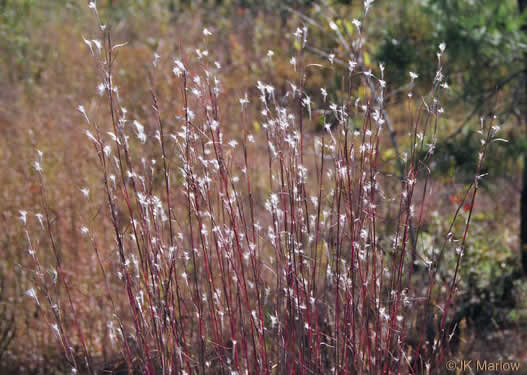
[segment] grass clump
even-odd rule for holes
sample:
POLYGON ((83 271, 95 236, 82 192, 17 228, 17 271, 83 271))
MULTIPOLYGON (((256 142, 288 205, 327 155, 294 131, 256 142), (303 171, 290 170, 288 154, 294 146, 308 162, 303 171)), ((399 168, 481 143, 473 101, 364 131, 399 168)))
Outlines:
POLYGON ((400 144, 385 107, 384 66, 365 61, 367 15, 372 2, 367 0, 360 19, 353 20, 347 35, 326 10, 317 20, 290 10, 304 22, 290 33, 294 54, 275 71, 275 52, 268 50, 263 63, 270 75, 234 99, 226 94, 222 81, 222 62, 213 58, 213 29, 203 28, 201 46, 190 53, 183 51, 167 60, 160 49, 153 55, 141 104, 127 110, 116 57, 127 50, 126 43, 114 43, 111 29, 101 21, 95 2, 89 4, 97 22, 99 37, 83 38, 95 62, 98 98, 76 107, 93 154, 90 162, 99 177, 85 180, 77 195, 94 206, 75 226, 83 252, 65 254, 56 234, 55 217, 48 198, 54 182, 45 179, 45 154, 38 152, 33 164, 39 187, 40 209, 35 212, 19 211, 33 267, 33 286, 26 294, 35 301, 62 348, 67 362, 77 371, 98 372, 101 358, 119 355, 126 370, 141 373, 406 373, 440 372, 456 325, 451 323, 458 279, 485 157, 499 129, 491 119, 482 121, 474 178, 461 195, 446 232, 437 239, 420 240, 429 217, 427 202, 435 199, 430 179, 442 113, 441 93, 448 90, 441 63, 446 46, 442 43, 437 49, 437 72, 429 95, 420 97, 414 92, 415 72, 408 75, 406 141, 400 144), (336 49, 328 52, 310 44, 308 25, 320 31, 327 22, 336 49), (312 86, 308 78, 319 69, 340 76, 339 89, 312 86), (85 270, 98 280, 96 286, 82 285, 80 273, 71 270, 78 258, 90 264, 85 270), (446 257, 450 270, 446 279, 437 277, 446 257), (286 82, 271 82, 276 71, 291 78, 286 82), (34 225, 47 234, 43 238, 34 225))

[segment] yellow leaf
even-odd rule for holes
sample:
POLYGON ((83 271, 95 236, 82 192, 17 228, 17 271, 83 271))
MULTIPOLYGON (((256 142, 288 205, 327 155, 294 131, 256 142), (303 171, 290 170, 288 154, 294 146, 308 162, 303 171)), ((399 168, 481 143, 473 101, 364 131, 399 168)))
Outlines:
POLYGON ((297 51, 300 51, 301 50, 301 46, 298 40, 295 37, 294 46, 297 51))
POLYGON ((358 94, 359 98, 363 99, 368 96, 369 92, 369 89, 365 87, 361 86, 358 90, 358 94))
POLYGON ((392 160, 395 156, 394 150, 391 148, 388 149, 382 153, 382 158, 385 160, 392 160))
POLYGON ((349 35, 353 35, 354 31, 353 25, 348 21, 345 21, 344 24, 347 31, 349 35))
POLYGON ((364 60, 365 66, 369 66, 371 61, 370 62, 370 57, 368 53, 366 52, 364 52, 364 60))

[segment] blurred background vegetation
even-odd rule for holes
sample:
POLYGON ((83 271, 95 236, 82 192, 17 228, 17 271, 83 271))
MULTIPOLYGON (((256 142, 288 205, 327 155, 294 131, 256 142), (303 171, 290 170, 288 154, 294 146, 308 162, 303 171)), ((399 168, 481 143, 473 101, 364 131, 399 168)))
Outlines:
MULTIPOLYGON (((482 197, 477 203, 470 242, 464 261, 455 321, 459 324, 459 351, 481 353, 486 358, 527 359, 527 330, 527 169, 527 111, 526 100, 527 68, 527 0, 375 0, 367 26, 369 38, 365 54, 365 66, 386 65, 387 105, 398 134, 405 134, 405 98, 410 70, 418 74, 417 93, 426 95, 437 69, 437 45, 446 43, 445 77, 450 87, 445 109, 448 115, 442 120, 433 188, 438 199, 427 207, 432 214, 423 237, 423 251, 432 251, 434 241, 447 228, 451 212, 465 187, 470 184, 480 143, 474 133, 478 130, 481 116, 496 115, 508 144, 501 142, 488 162, 482 197)), ((88 167, 93 160, 83 136, 76 108, 79 103, 90 103, 96 91, 95 72, 82 38, 94 33, 86 1, 66 0, 0 0, 0 164, 0 213, 0 275, 2 282, 0 309, 0 364, 33 374, 60 366, 60 357, 50 343, 54 340, 45 323, 38 322, 39 309, 29 304, 24 294, 31 282, 23 234, 17 221, 18 209, 38 205, 38 188, 31 165, 37 147, 47 155, 46 177, 53 183, 51 198, 60 247, 72 249, 70 257, 88 249, 77 234, 83 216, 97 217, 97 205, 79 202, 79 189, 97 179, 88 167)), ((337 26, 345 36, 355 32, 350 21, 362 12, 362 1, 202 0, 100 0, 97 5, 103 19, 112 29, 116 42, 129 42, 118 58, 118 76, 126 104, 137 113, 149 112, 148 70, 155 52, 168 73, 174 56, 199 48, 209 48, 223 65, 226 104, 223 108, 235 131, 239 107, 238 99, 246 92, 253 96, 256 81, 263 78, 279 86, 295 77, 289 59, 294 49, 291 36, 298 24, 312 27, 303 15, 319 21, 322 28, 310 28, 311 61, 323 60, 320 51, 348 60, 343 51, 339 51, 328 23, 318 19, 321 7, 333 9, 337 26), (214 32, 211 40, 204 47, 201 32, 205 26, 214 32), (274 50, 272 68, 267 63, 267 51, 274 50)), ((308 78, 308 91, 326 87, 336 98, 340 93, 340 78, 346 71, 336 66, 334 72, 313 71, 308 78)), ((96 307, 101 296, 90 295, 87 285, 93 281, 88 276, 79 282, 80 298, 93 298, 96 307)), ((168 100, 173 89, 169 73, 158 89, 168 100)), ((388 167, 395 156, 388 142, 383 155, 388 167)), ((77 270, 89 275, 92 264, 79 264, 77 270)), ((315 118, 311 132, 320 131, 315 118)))

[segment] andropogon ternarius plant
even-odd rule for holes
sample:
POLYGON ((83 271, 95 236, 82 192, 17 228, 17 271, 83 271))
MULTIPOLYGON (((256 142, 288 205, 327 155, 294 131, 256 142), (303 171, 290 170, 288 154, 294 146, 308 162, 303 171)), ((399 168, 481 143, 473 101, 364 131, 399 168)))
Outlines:
MULTIPOLYGON (((374 1, 366 0, 363 18, 352 22, 357 31, 349 42, 329 14, 316 21, 302 14, 306 26, 317 27, 327 21, 340 48, 338 54, 309 45, 309 27, 301 26, 292 35, 298 51, 289 61, 297 74, 296 82, 288 82, 286 92, 262 81, 256 86, 257 94, 240 98, 239 130, 234 132, 222 118, 221 66, 207 49, 173 58, 172 76, 177 82, 177 116, 165 117, 157 85, 160 55, 154 55, 150 73, 150 115, 146 122, 123 107, 115 71, 116 55, 125 44, 113 44, 111 30, 101 22, 95 2, 89 3, 99 25, 100 39, 83 39, 95 61, 100 82, 97 87, 101 103, 107 107, 108 117, 100 120, 81 104, 77 107, 87 126, 85 133, 98 159, 99 180, 95 186, 81 189, 80 198, 90 200, 95 193, 104 198, 103 212, 111 226, 113 241, 99 239, 88 218, 79 229, 93 249, 111 310, 106 324, 113 351, 120 353, 128 371, 147 374, 238 373, 289 374, 295 373, 384 374, 439 373, 454 329, 449 319, 483 163, 499 128, 492 119, 481 121, 481 150, 473 182, 461 199, 439 249, 424 257, 419 240, 430 192, 428 186, 442 114, 441 93, 448 89, 441 62, 447 46, 440 44, 437 55, 437 73, 428 96, 416 98, 412 84, 420 77, 410 71, 408 91, 408 148, 401 152, 385 108, 384 66, 367 67, 363 57, 366 16, 374 1), (308 62, 307 54, 315 54, 329 66, 344 66, 342 84, 347 95, 338 96, 322 86, 316 94, 306 92, 307 71, 326 68, 324 64, 308 62), (382 149, 387 135, 397 155, 395 173, 383 171, 382 149), (446 252, 454 252, 457 264, 451 280, 441 280, 437 273, 446 252), (320 114, 323 134, 309 132, 315 113, 320 114), (454 231, 455 222, 464 220, 459 232, 454 231), (366 89, 367 95, 357 95, 359 87, 366 89), (262 124, 257 132, 252 124, 262 124), (113 254, 111 260, 101 254, 113 254)), ((41 152, 34 164, 41 186, 41 213, 33 213, 45 233, 56 264, 50 278, 38 259, 45 250, 32 240, 31 212, 20 211, 35 269, 34 286, 26 294, 50 312, 47 316, 69 363, 76 371, 98 372, 97 349, 80 323, 67 272, 54 239, 46 190, 53 186, 44 179, 41 152), (64 294, 52 292, 60 286, 64 294)), ((203 37, 206 41, 214 33, 204 28, 203 37)), ((267 59, 273 64, 274 51, 267 52, 267 59)))

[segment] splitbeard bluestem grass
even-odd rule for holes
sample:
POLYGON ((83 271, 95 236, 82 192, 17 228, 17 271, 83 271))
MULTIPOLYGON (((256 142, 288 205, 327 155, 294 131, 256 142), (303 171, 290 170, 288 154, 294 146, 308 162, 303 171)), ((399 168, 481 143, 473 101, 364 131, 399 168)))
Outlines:
MULTIPOLYGON (((142 119, 122 106, 115 73, 115 54, 127 45, 113 43, 110 29, 101 22, 95 1, 89 5, 98 23, 101 39, 83 39, 97 65, 99 101, 107 107, 108 119, 94 120, 96 110, 81 105, 77 108, 86 124, 85 133, 98 159, 99 183, 80 188, 81 199, 92 199, 92 193, 104 197, 107 217, 113 233, 113 243, 104 243, 86 220, 78 229, 93 249, 112 311, 106 323, 110 340, 130 371, 147 374, 336 373, 400 374, 439 371, 448 351, 448 342, 454 329, 449 322, 460 268, 485 157, 491 144, 499 140, 494 118, 482 120, 480 134, 482 142, 473 182, 467 189, 440 244, 440 251, 425 255, 419 241, 425 218, 425 202, 433 197, 429 184, 442 115, 441 94, 448 89, 441 62, 447 46, 440 44, 437 54, 437 71, 429 96, 415 98, 414 85, 419 76, 409 71, 408 101, 408 139, 402 143, 397 140, 385 106, 384 65, 365 64, 364 53, 368 17, 374 1, 366 0, 362 19, 353 20, 356 36, 348 41, 337 23, 327 13, 316 19, 301 15, 310 27, 322 29, 321 22, 327 23, 339 48, 327 53, 309 44, 309 27, 301 26, 291 35, 298 54, 287 59, 297 74, 296 82, 288 82, 284 93, 269 83, 258 82, 254 93, 240 98, 239 129, 231 129, 222 119, 221 65, 206 48, 173 59, 172 76, 177 82, 178 116, 166 118, 157 87, 161 55, 155 53, 150 71, 149 119, 142 119), (341 69, 344 96, 324 87, 308 93, 306 81, 308 70, 329 68, 341 69), (437 277, 446 252, 457 259, 450 281, 437 277), (309 131, 315 113, 321 114, 322 134, 309 131), (389 148, 397 155, 394 163, 383 160, 382 151, 389 148), (115 260, 110 262, 100 254, 109 247, 115 260), (317 55, 322 63, 308 63, 307 53, 317 55), (126 298, 128 309, 118 309, 120 299, 126 298), (466 214, 459 210, 466 202, 472 203, 466 214)), ((50 310, 50 325, 74 371, 97 372, 94 350, 82 328, 71 292, 70 282, 55 241, 46 192, 53 185, 45 180, 43 154, 33 164, 41 185, 42 214, 35 215, 49 238, 48 243, 57 263, 51 281, 42 270, 37 242, 32 241, 31 212, 20 211, 35 269, 35 286, 25 294, 50 310), (65 287, 65 301, 57 300, 53 288, 65 287), (65 319, 74 321, 74 329, 66 329, 65 319)), ((278 56, 270 49, 265 58, 272 67, 278 56)), ((206 27, 202 32, 205 42, 215 34, 206 27)))

